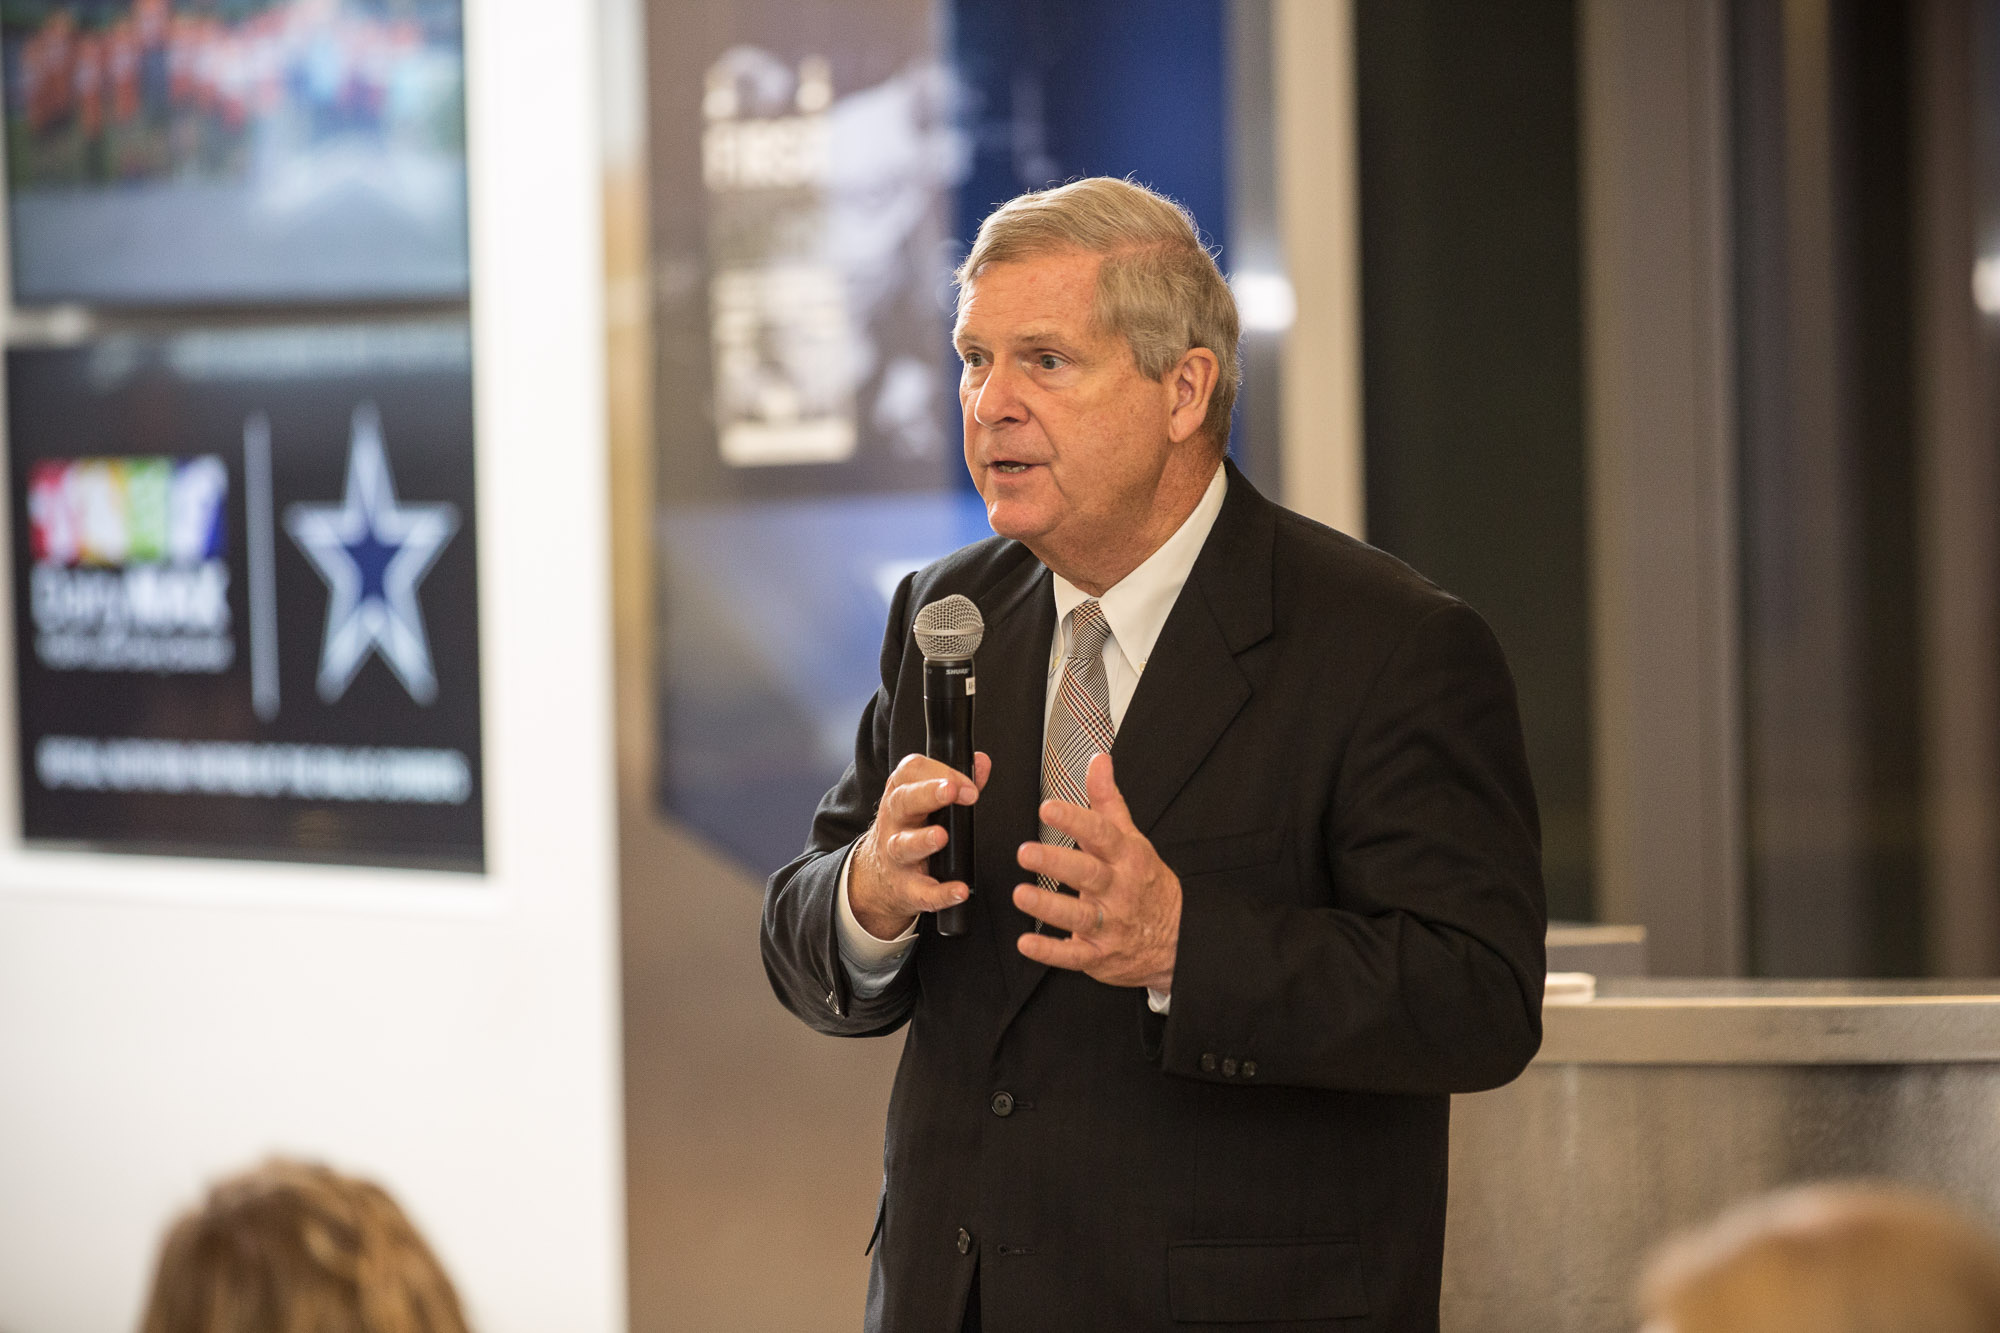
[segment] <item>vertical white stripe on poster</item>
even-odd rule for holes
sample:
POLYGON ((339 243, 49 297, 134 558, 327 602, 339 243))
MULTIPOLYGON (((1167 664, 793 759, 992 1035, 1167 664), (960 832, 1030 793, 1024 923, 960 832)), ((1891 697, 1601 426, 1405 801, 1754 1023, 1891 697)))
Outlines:
POLYGON ((267 415, 259 412, 246 419, 244 429, 244 464, 246 503, 246 539, 248 555, 252 694, 254 711, 260 720, 268 722, 276 718, 280 705, 272 486, 270 452, 270 423, 267 415))

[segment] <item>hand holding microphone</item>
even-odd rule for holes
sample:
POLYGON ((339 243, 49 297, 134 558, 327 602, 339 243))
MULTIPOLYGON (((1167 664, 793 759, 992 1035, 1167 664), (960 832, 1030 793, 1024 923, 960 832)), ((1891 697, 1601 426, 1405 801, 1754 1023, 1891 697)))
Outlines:
POLYGON ((956 594, 921 608, 913 630, 924 655, 926 754, 905 756, 888 778, 873 827, 856 843, 849 878, 849 901, 857 920, 872 936, 890 940, 907 929, 920 911, 938 911, 940 934, 957 935, 969 931, 973 854, 972 807, 990 774, 990 758, 973 750, 972 717, 976 686, 971 661, 983 635, 983 619, 971 600, 956 594))

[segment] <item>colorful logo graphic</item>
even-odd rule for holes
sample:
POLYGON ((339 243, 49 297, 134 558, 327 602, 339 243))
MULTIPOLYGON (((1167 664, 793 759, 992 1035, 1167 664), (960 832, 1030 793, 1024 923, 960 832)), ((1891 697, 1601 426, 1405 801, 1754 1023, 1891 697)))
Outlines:
POLYGON ((52 460, 35 464, 29 483, 30 598, 38 656, 50 669, 211 673, 226 670, 234 659, 226 552, 227 467, 218 456, 180 459, 154 456, 52 460))
POLYGON ((224 555, 228 471, 220 457, 206 455, 194 458, 136 457, 45 461, 34 465, 29 490, 31 553, 36 563, 122 568, 129 564, 170 564, 186 568, 224 555))

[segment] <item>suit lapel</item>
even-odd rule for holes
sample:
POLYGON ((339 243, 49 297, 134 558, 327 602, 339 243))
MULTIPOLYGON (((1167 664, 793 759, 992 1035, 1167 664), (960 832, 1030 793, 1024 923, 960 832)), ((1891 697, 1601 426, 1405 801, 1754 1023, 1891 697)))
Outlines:
POLYGON ((1046 969, 1022 956, 1014 941, 1035 922, 1012 905, 1012 890, 1026 875, 1018 865, 1016 848, 1037 836, 1040 793, 1040 763, 1048 656, 1055 626, 1052 578, 1040 562, 1029 560, 1019 574, 1001 582, 980 604, 988 629, 977 657, 978 691, 974 724, 975 746, 990 755, 994 769, 975 811, 977 929, 988 938, 1005 985, 1009 1015, 1046 969))
POLYGON ((1204 598, 1193 587, 1185 589, 1161 635, 1116 736, 1112 752, 1118 785, 1139 831, 1147 834, 1252 694, 1204 598))
POLYGON ((1271 633, 1273 509, 1231 465, 1226 502, 1158 639, 1120 727, 1112 752, 1119 786, 1139 832, 1148 834, 1253 693, 1253 684, 1236 660, 1239 654, 1271 633))

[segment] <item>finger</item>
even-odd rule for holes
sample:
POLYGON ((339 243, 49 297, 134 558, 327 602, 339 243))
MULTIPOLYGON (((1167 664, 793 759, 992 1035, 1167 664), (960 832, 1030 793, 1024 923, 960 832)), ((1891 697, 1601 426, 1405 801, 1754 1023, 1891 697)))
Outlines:
POLYGON ((1017 853, 1017 860, 1023 868, 1033 873, 1044 874, 1076 890, 1103 893, 1110 887, 1111 870, 1101 859, 1075 848, 1035 842, 1022 844, 1017 853))
POLYGON ((946 830, 939 826, 924 825, 892 834, 886 840, 885 852, 890 860, 900 866, 906 867, 919 864, 942 848, 949 839, 946 830))
POLYGON ((1091 759, 1086 771, 1086 788, 1091 810, 1103 816, 1122 829, 1133 829, 1128 806, 1116 784, 1112 756, 1107 752, 1102 752, 1091 759))
POLYGON ((1059 893, 1053 893, 1034 885, 1023 884, 1016 887, 1012 898, 1016 907, 1046 924, 1074 934, 1081 934, 1097 930, 1100 918, 1100 909, 1095 899, 1075 897, 1059 893))
POLYGON ((851 904, 857 916, 866 920, 871 914, 878 917, 906 919, 922 911, 934 911, 963 901, 970 895, 966 885, 958 880, 941 884, 929 875, 920 861, 914 866, 893 859, 879 826, 865 834, 855 853, 858 863, 850 881, 851 904))
POLYGON ((961 881, 939 882, 926 876, 910 878, 906 883, 906 911, 911 912, 940 910, 965 901, 969 895, 968 887, 961 881))
POLYGON ((964 773, 922 753, 912 753, 900 761, 885 784, 885 795, 896 787, 938 780, 950 780, 963 789, 955 797, 960 803, 971 804, 977 795, 980 786, 964 773))
POLYGON ((1038 812, 1041 821, 1068 835, 1083 849, 1106 860, 1114 857, 1125 831, 1116 823, 1096 811, 1064 801, 1050 800, 1042 803, 1038 812))
POLYGON ((965 802, 964 793, 971 792, 976 798, 976 790, 966 785, 960 776, 943 769, 942 774, 892 787, 883 798, 882 811, 897 829, 909 828, 924 823, 932 813, 950 804, 965 802))
POLYGON ((934 778, 942 775, 942 765, 919 752, 913 752, 900 759, 885 782, 885 794, 893 788, 929 778, 934 778))
POLYGON ((1101 952, 1087 940, 1074 936, 1063 941, 1046 935, 1026 933, 1017 938, 1018 951, 1033 961, 1047 965, 1077 971, 1084 971, 1101 960, 1101 952))
POLYGON ((977 788, 982 792, 989 779, 992 767, 991 757, 984 752, 975 752, 974 773, 974 781, 977 788))

